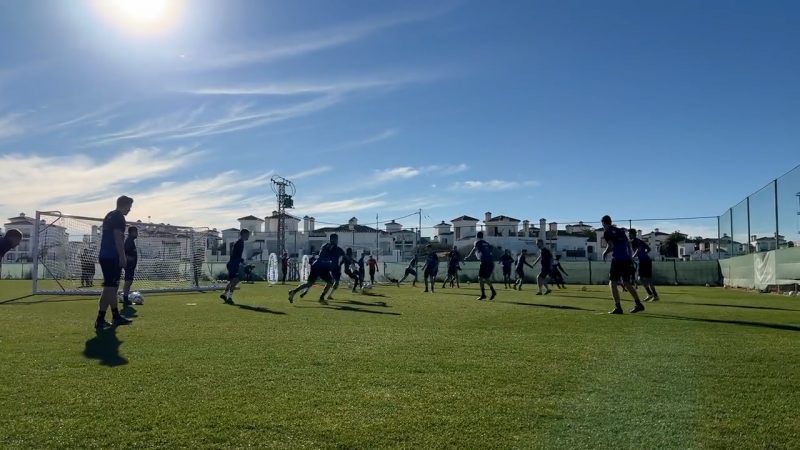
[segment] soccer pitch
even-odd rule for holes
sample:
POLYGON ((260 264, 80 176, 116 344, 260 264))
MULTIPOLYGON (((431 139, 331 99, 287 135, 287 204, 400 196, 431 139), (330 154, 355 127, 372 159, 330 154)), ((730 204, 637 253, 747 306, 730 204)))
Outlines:
POLYGON ((424 294, 422 288, 382 286, 363 296, 341 288, 329 306, 317 304, 318 288, 291 306, 285 298, 289 286, 244 285, 235 295, 236 307, 222 304, 217 293, 147 294, 144 306, 135 306, 135 324, 95 335, 96 297, 29 296, 30 282, 2 280, 0 284, 0 442, 2 448, 210 447, 355 448, 393 447, 426 448, 796 448, 800 439, 800 299, 699 287, 659 287, 662 301, 648 304, 646 313, 610 316, 605 313, 613 306, 606 286, 572 287, 537 297, 531 285, 521 292, 501 289, 495 302, 478 302, 476 284, 424 294))

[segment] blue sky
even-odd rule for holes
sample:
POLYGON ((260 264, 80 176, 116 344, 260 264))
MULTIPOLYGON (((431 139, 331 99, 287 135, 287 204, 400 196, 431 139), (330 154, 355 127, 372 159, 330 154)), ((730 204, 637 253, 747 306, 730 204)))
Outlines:
MULTIPOLYGON (((295 213, 341 224, 354 214, 364 222, 401 216, 422 207, 426 226, 464 214, 481 218, 485 211, 533 220, 590 221, 608 213, 617 218, 657 218, 716 215, 800 162, 800 31, 798 2, 487 1, 176 1, 171 23, 135 26, 100 1, 0 1, 0 186, 0 215, 49 208, 101 217, 122 192, 136 197, 132 218, 228 228, 243 214, 265 215, 275 208, 268 178, 274 173, 295 179, 298 190, 295 213)), ((706 233, 711 220, 674 225, 706 233)))

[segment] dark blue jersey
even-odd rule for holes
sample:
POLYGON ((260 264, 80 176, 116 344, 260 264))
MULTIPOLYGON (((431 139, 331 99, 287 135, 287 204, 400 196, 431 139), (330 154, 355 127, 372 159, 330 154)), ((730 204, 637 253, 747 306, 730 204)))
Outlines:
POLYGON ((434 270, 438 269, 439 260, 438 255, 434 252, 433 252, 428 255, 427 254, 426 262, 426 266, 428 270, 434 270))
POLYGON ((631 254, 628 246, 629 242, 625 232, 621 229, 614 226, 610 226, 609 229, 604 232, 603 237, 608 243, 613 243, 612 260, 617 261, 631 261, 631 254))
POLYGON ((500 260, 504 270, 510 270, 514 261, 513 257, 511 255, 507 254, 503 254, 500 260))
POLYGON ((365 271, 365 263, 363 255, 362 257, 357 260, 357 264, 358 270, 360 273, 365 271))
POLYGON ((244 263, 243 255, 244 249, 244 239, 239 239, 235 243, 231 252, 230 258, 230 262, 238 264, 244 263))
POLYGON ((101 244, 99 253, 99 257, 105 259, 110 259, 119 258, 119 256, 114 237, 114 231, 118 230, 124 233, 126 225, 125 215, 117 209, 108 213, 105 217, 102 224, 102 229, 101 244))
POLYGON ((526 259, 528 255, 524 254, 520 254, 517 259, 516 264, 516 269, 518 270, 522 270, 527 263, 526 259))
POLYGON ((418 261, 417 256, 415 255, 408 265, 408 269, 416 269, 416 268, 418 261))
POLYGON ((129 235, 125 241, 124 246, 125 253, 129 263, 135 265, 138 260, 138 253, 136 245, 135 238, 129 235))
POLYGON ((638 251, 637 255, 636 255, 640 262, 646 262, 651 261, 649 254, 651 248, 645 242, 638 238, 635 238, 630 242, 635 254, 638 251))
POLYGON ((4 237, 0 239, 0 258, 2 258, 7 252, 11 250, 11 241, 4 237))
POLYGON ((341 260, 345 255, 344 250, 337 246, 330 243, 325 243, 321 248, 319 254, 318 260, 323 262, 329 265, 333 268, 339 266, 341 260))
POLYGON ((451 251, 448 256, 449 256, 448 264, 449 268, 454 269, 458 267, 459 265, 460 260, 460 256, 457 251, 451 251))
POLYGON ((482 239, 480 239, 475 242, 475 247, 479 255, 480 262, 492 262, 492 247, 489 243, 482 239))
POLYGON ((553 256, 549 249, 542 247, 540 255, 540 263, 542 268, 548 269, 552 267, 553 256))

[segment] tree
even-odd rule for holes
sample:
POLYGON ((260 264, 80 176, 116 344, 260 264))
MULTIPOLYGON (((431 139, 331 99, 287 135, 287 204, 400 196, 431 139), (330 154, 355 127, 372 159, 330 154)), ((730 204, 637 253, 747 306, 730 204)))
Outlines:
POLYGON ((684 241, 685 239, 683 235, 677 232, 674 232, 668 236, 663 243, 660 248, 660 254, 665 257, 678 258, 678 244, 684 241))

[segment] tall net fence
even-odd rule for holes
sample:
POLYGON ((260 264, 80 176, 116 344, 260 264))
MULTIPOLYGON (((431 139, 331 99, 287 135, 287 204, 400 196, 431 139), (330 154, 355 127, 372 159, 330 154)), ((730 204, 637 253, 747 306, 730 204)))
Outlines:
MULTIPOLYGON (((102 273, 98 261, 102 232, 102 219, 61 214, 57 212, 37 212, 33 244, 34 263, 32 267, 33 293, 72 294, 100 293, 102 287, 102 273)), ((134 272, 133 289, 144 292, 205 290, 218 287, 210 270, 205 262, 207 229, 183 226, 143 223, 128 223, 138 228, 136 243, 138 258, 134 272)))

